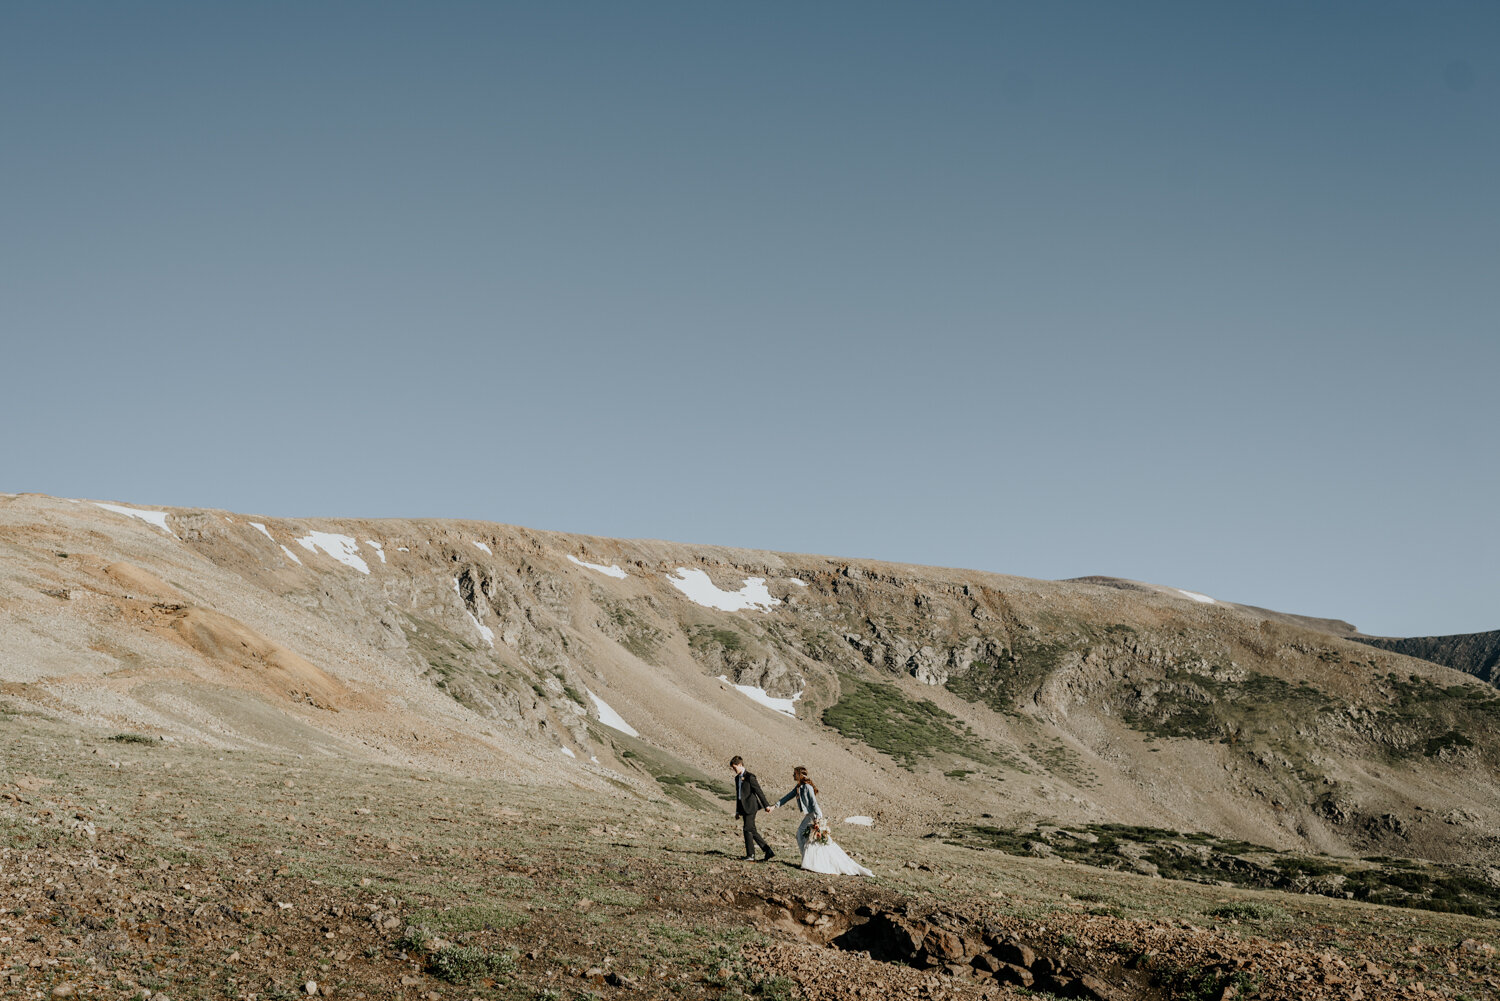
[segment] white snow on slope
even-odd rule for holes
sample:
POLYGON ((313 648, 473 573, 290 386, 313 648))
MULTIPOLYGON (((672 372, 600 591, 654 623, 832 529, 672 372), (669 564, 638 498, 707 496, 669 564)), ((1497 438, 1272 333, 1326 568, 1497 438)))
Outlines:
POLYGON ((586 693, 593 702, 598 712, 601 723, 633 737, 640 737, 639 733, 624 720, 618 713, 596 694, 586 688, 586 693))
POLYGON ((1213 604, 1218 603, 1212 598, 1202 594, 1181 589, 1176 589, 1184 596, 1196 602, 1202 603, 1213 604))
POLYGON ((359 555, 356 541, 351 537, 337 534, 312 531, 307 536, 295 540, 304 548, 311 552, 321 549, 330 557, 367 575, 370 573, 369 567, 359 555))
POLYGON ((176 533, 169 528, 166 522, 167 512, 131 508, 109 503, 94 502, 98 507, 131 517, 139 519, 156 526, 177 538, 176 533))
POLYGON ((250 522, 251 527, 262 533, 266 538, 274 543, 276 541, 267 528, 265 524, 250 522))
POLYGON ((299 565, 302 565, 301 561, 297 556, 297 555, 284 545, 280 547, 286 556, 299 565))
POLYGON ((575 758, 577 757, 574 751, 567 747, 560 748, 561 752, 571 758, 575 758))
POLYGON ((488 545, 479 541, 472 541, 472 544, 487 554, 494 555, 488 545))
POLYGON ((781 602, 769 595, 764 578, 754 577, 745 579, 744 585, 739 591, 731 592, 721 590, 715 585, 704 570, 679 567, 677 571, 678 577, 667 576, 667 580, 690 600, 703 606, 728 611, 755 609, 769 612, 770 607, 781 602))
POLYGON ((800 587, 805 587, 809 586, 807 582, 798 578, 787 578, 790 583, 800 587))
POLYGON ((844 823, 849 824, 869 827, 874 825, 873 818, 866 816, 852 816, 844 818, 844 823))
POLYGON ((387 562, 386 557, 383 550, 383 546, 374 540, 366 540, 364 543, 374 549, 382 564, 387 562))
POLYGON ((492 629, 482 624, 463 602, 459 580, 455 577, 453 584, 456 593, 460 598, 460 602, 464 609, 466 615, 475 626, 489 647, 494 648, 494 633, 492 629))
POLYGON ((575 564, 595 571, 613 578, 624 579, 629 575, 617 565, 606 566, 585 562, 569 554, 568 559, 575 564))
POLYGON ((787 715, 795 717, 794 703, 802 696, 801 691, 790 698, 781 698, 769 696, 764 689, 758 687, 741 685, 730 682, 726 675, 719 675, 718 680, 728 683, 742 694, 760 704, 787 715))

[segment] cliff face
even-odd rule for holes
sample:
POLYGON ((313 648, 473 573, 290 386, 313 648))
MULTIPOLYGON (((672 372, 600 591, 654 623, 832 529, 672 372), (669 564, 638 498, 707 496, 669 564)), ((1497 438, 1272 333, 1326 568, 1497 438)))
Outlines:
POLYGON ((1474 676, 1493 685, 1500 686, 1500 630, 1488 632, 1445 636, 1400 638, 1356 637, 1359 641, 1375 647, 1449 667, 1474 676))
POLYGON ((1187 591, 1111 579, 1047 582, 976 572, 659 542, 589 538, 477 522, 266 519, 205 510, 142 511, 26 495, 0 498, 0 697, 8 711, 59 715, 82 728, 154 735, 225 748, 274 747, 305 756, 419 764, 452 773, 584 786, 721 810, 729 756, 744 754, 771 792, 797 763, 812 768, 832 810, 915 831, 968 822, 1117 822, 1216 832, 1274 846, 1477 861, 1500 856, 1500 694, 1453 670, 1343 638, 1310 620, 1222 603, 1187 591))

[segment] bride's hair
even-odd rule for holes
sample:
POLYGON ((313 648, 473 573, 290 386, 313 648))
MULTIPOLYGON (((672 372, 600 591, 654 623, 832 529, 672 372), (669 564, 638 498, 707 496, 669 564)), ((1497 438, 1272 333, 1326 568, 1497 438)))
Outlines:
POLYGON ((812 786, 815 796, 819 791, 816 786, 808 776, 808 772, 805 766, 796 766, 794 769, 794 779, 798 785, 805 784, 812 786))

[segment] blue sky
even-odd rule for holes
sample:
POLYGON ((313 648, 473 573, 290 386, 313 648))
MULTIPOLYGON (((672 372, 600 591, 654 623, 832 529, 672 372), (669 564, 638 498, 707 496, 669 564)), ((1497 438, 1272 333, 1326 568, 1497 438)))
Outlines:
POLYGON ((972 567, 1046 578, 1102 573, 1172 584, 1231 600, 1350 620, 1372 634, 1409 635, 1500 629, 1500 452, 1494 384, 1500 361, 1500 5, 1485 3, 156 4, 0 4, 0 489, 294 516, 457 516, 562 530, 972 567))

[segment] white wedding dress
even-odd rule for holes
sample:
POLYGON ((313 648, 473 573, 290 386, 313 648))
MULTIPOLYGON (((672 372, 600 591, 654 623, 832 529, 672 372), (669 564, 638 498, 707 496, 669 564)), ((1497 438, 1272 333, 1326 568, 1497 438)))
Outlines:
POLYGON ((808 831, 817 814, 805 813, 796 833, 798 846, 802 853, 801 869, 824 874, 873 876, 873 872, 854 861, 831 838, 827 844, 808 843, 808 831))

